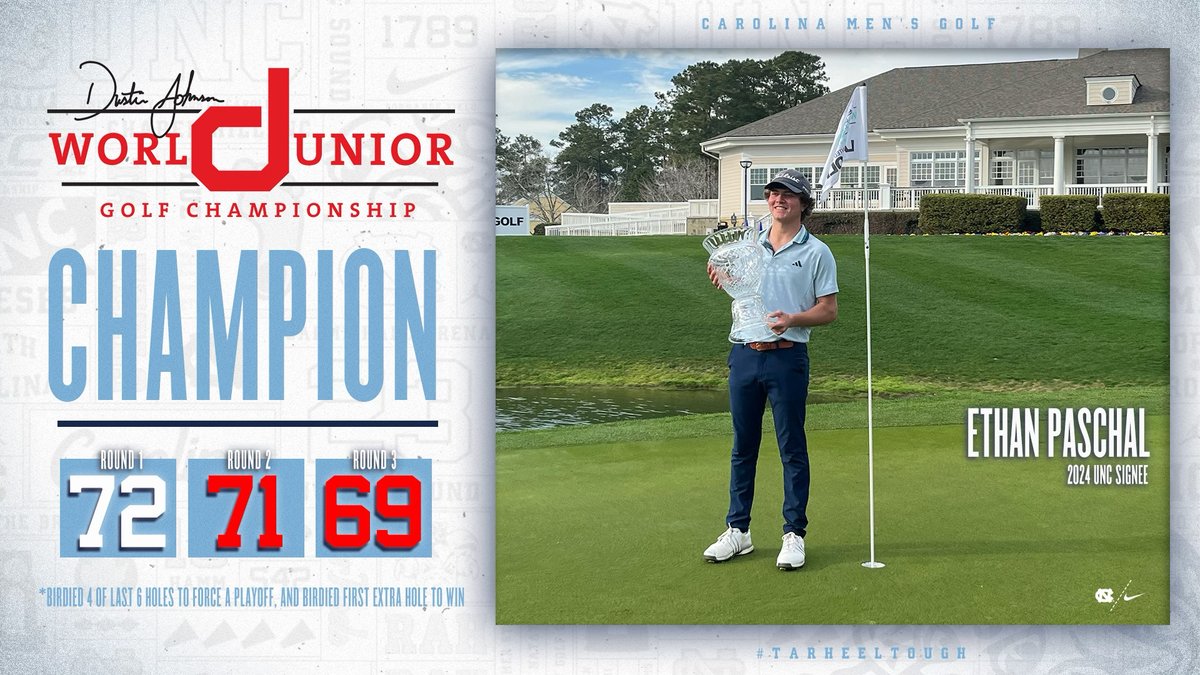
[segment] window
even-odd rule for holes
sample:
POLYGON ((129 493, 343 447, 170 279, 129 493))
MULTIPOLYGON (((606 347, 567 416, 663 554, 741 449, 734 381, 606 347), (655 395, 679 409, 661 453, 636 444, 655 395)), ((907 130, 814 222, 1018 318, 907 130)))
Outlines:
POLYGON ((752 167, 750 170, 750 175, 749 179, 750 199, 755 200, 759 200, 763 198, 763 192, 765 184, 769 181, 768 169, 764 168, 756 168, 752 167))
POLYGON ((1013 184, 1015 169, 1015 161, 1014 152, 1010 150, 993 150, 991 153, 992 158, 991 163, 991 183, 997 185, 1009 185, 1013 184))
POLYGON ((936 152, 935 157, 933 171, 933 179, 935 185, 952 185, 958 183, 958 175, 959 163, 955 155, 960 153, 948 152, 936 152))
POLYGON ((1080 148, 1076 150, 1075 179, 1076 184, 1109 184, 1144 183, 1147 179, 1147 149, 1143 147, 1128 147, 1124 148, 1080 148))
POLYGON ((1144 151, 1139 155, 1132 155, 1128 156, 1126 168, 1127 181, 1131 182, 1146 182, 1147 178, 1147 157, 1144 151))
POLYGON ((1054 174, 1054 155, 1053 151, 1042 151, 1038 158, 1038 184, 1053 184, 1054 174))
POLYGON ((750 200, 764 200, 765 185, 777 174, 786 170, 797 170, 807 179, 814 190, 822 169, 821 167, 806 166, 802 167, 750 167, 750 200))
POLYGON ((933 153, 929 152, 915 152, 910 154, 910 181, 913 186, 919 187, 930 186, 933 176, 933 153))
POLYGON ((886 171, 886 181, 888 185, 895 186, 898 180, 898 169, 894 167, 889 167, 886 171))
POLYGON ((1023 149, 1017 152, 1017 159, 1018 185, 1053 184, 1053 150, 1023 149))
POLYGON ((1078 184, 1095 183, 1099 183, 1100 167, 1100 149, 1096 148, 1081 148, 1076 150, 1076 177, 1075 182, 1078 184))
MULTIPOLYGON (((856 162, 847 164, 842 167, 841 173, 838 184, 835 189, 850 188, 859 188, 863 187, 862 180, 863 173, 861 163, 856 162)), ((867 165, 865 172, 865 177, 868 187, 873 184, 877 185, 880 181, 881 167, 877 165, 867 165)))
POLYGON ((1054 175, 1054 150, 1036 149, 1004 150, 992 150, 989 173, 992 185, 1018 185, 1027 186, 1052 184, 1054 175))
POLYGON ((1126 169, 1127 157, 1125 152, 1129 149, 1119 148, 1105 148, 1101 150, 1100 179, 1102 183, 1119 183, 1124 182, 1127 175, 1126 169))
POLYGON ((910 153, 910 181, 913 187, 944 187, 965 185, 966 173, 965 149, 951 151, 919 152, 910 153))

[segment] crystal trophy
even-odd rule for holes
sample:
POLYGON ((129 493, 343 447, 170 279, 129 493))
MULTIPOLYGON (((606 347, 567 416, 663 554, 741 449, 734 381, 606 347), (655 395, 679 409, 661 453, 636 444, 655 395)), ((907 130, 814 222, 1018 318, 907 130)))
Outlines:
POLYGON ((704 239, 703 245, 710 254, 709 261, 721 286, 732 298, 732 326, 729 338, 731 342, 740 343, 775 340, 778 336, 768 327, 766 317, 767 312, 761 296, 760 285, 763 266, 763 254, 755 231, 748 228, 730 228, 714 232, 704 239))

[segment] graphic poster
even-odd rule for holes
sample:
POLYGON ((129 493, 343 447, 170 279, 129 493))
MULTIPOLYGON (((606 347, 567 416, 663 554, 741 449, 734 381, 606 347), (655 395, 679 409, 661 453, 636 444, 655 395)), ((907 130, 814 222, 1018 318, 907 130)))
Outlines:
POLYGON ((1196 90, 1191 79, 1195 10, 1160 4, 1135 13, 1121 3, 909 4, 896 13, 877 5, 795 3, 471 2, 436 4, 353 2, 16 3, 3 7, 0 145, 0 535, 0 662, 5 672, 227 670, 374 672, 1071 672, 1076 671, 1187 672, 1196 666, 1196 399, 1192 365, 1196 90), (495 425, 497 249, 493 225, 497 48, 680 49, 1170 47, 1173 229, 1170 238, 1170 624, 1145 626, 939 625, 629 625, 531 625, 497 624, 497 465, 495 425))

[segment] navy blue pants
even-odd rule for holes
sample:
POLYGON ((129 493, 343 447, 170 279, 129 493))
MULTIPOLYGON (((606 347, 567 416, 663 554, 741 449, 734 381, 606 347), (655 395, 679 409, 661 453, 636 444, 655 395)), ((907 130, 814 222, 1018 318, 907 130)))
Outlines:
POLYGON ((762 421, 766 403, 771 403, 780 455, 783 467, 784 499, 782 513, 784 522, 783 531, 805 536, 807 523, 806 509, 809 495, 810 472, 805 431, 805 410, 809 381, 809 360, 805 343, 796 343, 791 348, 759 351, 742 344, 734 344, 729 357, 729 386, 734 438, 731 456, 730 507, 726 521, 729 526, 749 532, 754 491, 756 467, 762 436, 762 421))

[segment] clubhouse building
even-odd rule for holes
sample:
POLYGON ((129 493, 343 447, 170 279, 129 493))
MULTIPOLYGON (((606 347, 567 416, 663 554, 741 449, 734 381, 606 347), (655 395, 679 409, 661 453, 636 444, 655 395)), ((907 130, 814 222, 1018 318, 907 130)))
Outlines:
MULTIPOLYGON (((862 210, 864 195, 872 209, 916 209, 922 195, 935 191, 1019 195, 1028 199, 1030 208, 1037 208, 1041 195, 1071 194, 1102 195, 1113 192, 1169 192, 1169 52, 1165 49, 1129 50, 1081 50, 1077 59, 901 68, 866 79, 869 160, 848 162, 823 208, 862 210)), ((854 87, 850 86, 705 141, 701 150, 719 161, 718 214, 741 214, 747 189, 751 216, 758 219, 768 214, 762 189, 774 174, 788 168, 804 172, 816 187, 842 113, 854 87)))

